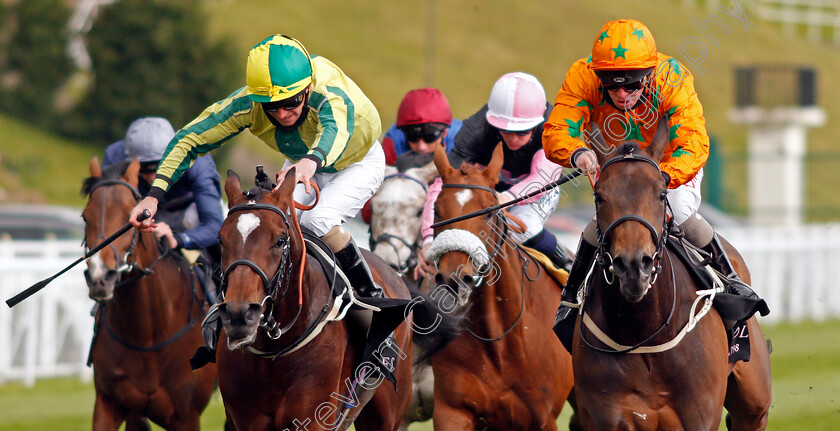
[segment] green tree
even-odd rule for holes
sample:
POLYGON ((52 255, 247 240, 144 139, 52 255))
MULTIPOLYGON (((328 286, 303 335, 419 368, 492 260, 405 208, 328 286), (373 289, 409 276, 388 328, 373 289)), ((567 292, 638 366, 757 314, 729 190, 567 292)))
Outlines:
POLYGON ((10 6, 5 6, 0 14, 1 33, 9 35, 6 46, 0 46, 5 52, 5 58, 0 58, 0 108, 6 113, 39 125, 51 124, 55 91, 62 85, 73 69, 72 63, 64 51, 67 45, 66 26, 70 13, 64 0, 40 0, 38 1, 22 1, 10 6))
POLYGON ((209 104, 224 97, 231 91, 234 80, 243 65, 235 61, 229 44, 224 41, 210 42, 207 36, 206 25, 199 0, 164 1, 154 0, 122 0, 102 10, 87 38, 95 76, 93 88, 76 113, 61 125, 67 134, 99 141, 111 141, 122 137, 128 124, 137 117, 153 115, 168 118, 176 129, 188 121, 209 104))

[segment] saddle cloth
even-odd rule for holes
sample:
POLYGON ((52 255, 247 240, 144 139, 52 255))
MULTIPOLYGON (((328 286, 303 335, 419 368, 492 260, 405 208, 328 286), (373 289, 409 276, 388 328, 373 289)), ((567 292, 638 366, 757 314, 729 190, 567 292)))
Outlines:
MULTIPOLYGON (((723 318, 736 321, 735 325, 727 331, 727 337, 730 345, 729 354, 729 362, 733 363, 740 360, 748 362, 750 358, 750 346, 749 333, 747 325, 748 316, 744 318, 745 313, 743 301, 739 296, 723 292, 715 293, 713 305, 718 312, 723 318)), ((667 242, 667 246, 684 264, 686 268, 698 286, 698 290, 710 289, 722 283, 712 277, 719 277, 706 269, 706 265, 698 265, 696 259, 689 256, 697 253, 684 244, 682 239, 671 236, 667 242)))

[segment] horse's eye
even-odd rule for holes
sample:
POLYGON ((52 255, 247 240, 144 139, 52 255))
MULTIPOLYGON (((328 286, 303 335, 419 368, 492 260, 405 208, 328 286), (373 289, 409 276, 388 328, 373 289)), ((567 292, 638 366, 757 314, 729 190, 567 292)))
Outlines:
POLYGON ((281 248, 285 247, 288 242, 288 238, 286 236, 282 236, 277 239, 277 240, 274 245, 275 248, 281 248))
POLYGON ((594 196, 594 203, 597 205, 603 203, 604 201, 603 197, 599 193, 595 193, 594 196))
POLYGON ((220 247, 224 248, 224 241, 223 243, 222 238, 219 234, 219 236, 217 236, 217 240, 220 247))
POLYGON ((663 202, 666 200, 667 196, 667 191, 664 190, 660 192, 659 199, 662 203, 663 202))

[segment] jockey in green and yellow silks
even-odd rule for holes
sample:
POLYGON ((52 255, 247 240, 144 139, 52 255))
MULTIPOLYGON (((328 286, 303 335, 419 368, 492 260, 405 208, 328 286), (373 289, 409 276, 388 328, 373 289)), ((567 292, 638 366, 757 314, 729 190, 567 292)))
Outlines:
POLYGON ((324 239, 361 296, 384 296, 381 287, 375 284, 367 266, 351 236, 339 226, 355 215, 378 188, 384 176, 385 158, 378 138, 381 133, 380 117, 375 107, 358 86, 337 66, 325 58, 311 55, 298 40, 283 35, 274 35, 263 40, 250 50, 246 67, 246 86, 206 108, 199 116, 179 130, 168 146, 148 196, 139 203, 132 213, 130 221, 139 227, 136 218, 144 210, 156 211, 158 201, 200 155, 217 149, 245 129, 286 158, 283 171, 278 174, 278 184, 292 167, 296 167, 296 178, 300 183, 295 192, 295 199, 304 204, 311 204, 315 195, 310 193, 310 179, 317 183, 321 191, 319 205, 301 215, 299 223, 324 239))

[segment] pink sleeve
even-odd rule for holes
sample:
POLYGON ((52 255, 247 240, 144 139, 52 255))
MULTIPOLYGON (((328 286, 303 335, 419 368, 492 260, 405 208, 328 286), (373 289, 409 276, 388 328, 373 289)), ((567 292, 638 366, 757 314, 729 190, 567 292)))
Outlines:
MULTIPOLYGON (((544 150, 538 150, 532 158, 530 174, 505 192, 512 195, 515 199, 519 197, 542 187, 560 178, 562 171, 562 167, 550 161, 546 158, 544 150)), ((520 202, 520 204, 527 204, 528 200, 520 202)))
POLYGON ((442 181, 439 176, 429 187, 421 219, 421 235, 425 243, 428 239, 430 241, 434 235, 434 232, 431 226, 434 220, 434 203, 442 189, 442 181))

